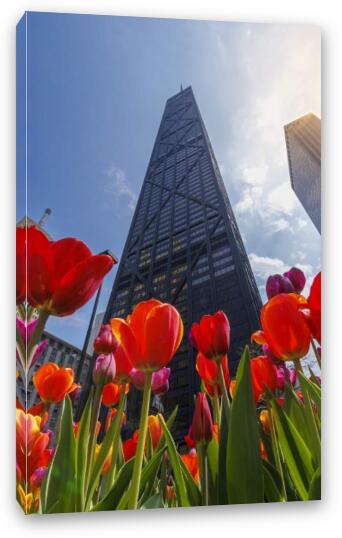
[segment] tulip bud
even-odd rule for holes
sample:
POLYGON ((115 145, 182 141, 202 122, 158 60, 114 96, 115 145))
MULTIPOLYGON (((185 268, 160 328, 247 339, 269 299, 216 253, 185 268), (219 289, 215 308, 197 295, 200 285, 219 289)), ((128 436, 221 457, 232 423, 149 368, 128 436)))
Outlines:
POLYGON ((111 382, 114 380, 116 372, 116 366, 114 356, 113 354, 106 355, 102 354, 97 357, 93 371, 93 382, 96 384, 106 384, 111 382))
POLYGON ((32 491, 37 490, 42 484, 42 483, 47 471, 47 467, 39 467, 34 470, 34 471, 30 478, 30 486, 32 491))
POLYGON ((145 378, 145 373, 135 368, 131 369, 130 374, 129 374, 133 385, 136 389, 142 391, 144 390, 145 378))
POLYGON ((79 396, 81 392, 81 388, 80 386, 75 384, 75 385, 74 389, 69 392, 69 396, 72 401, 76 401, 79 396))
POLYGON ((101 326, 100 330, 94 342, 94 351, 98 354, 107 354, 114 353, 118 346, 118 342, 113 333, 110 325, 106 324, 101 326))
POLYGON ((154 395, 162 395, 166 393, 169 389, 169 379, 171 372, 170 368, 165 367, 152 374, 152 379, 151 390, 154 395))
POLYGON ((278 274, 269 276, 266 283, 266 292, 268 299, 270 299, 275 296, 282 293, 292 293, 295 291, 294 287, 292 283, 287 276, 280 275, 278 274))
POLYGON ((285 272, 283 276, 289 279, 293 287, 295 292, 300 293, 304 288, 306 281, 306 279, 304 273, 299 269, 295 267, 293 267, 287 272, 285 272))
MULTIPOLYGON (((162 395, 166 393, 169 389, 169 380, 171 369, 166 367, 164 367, 157 371, 152 373, 151 389, 153 395, 162 395)), ((145 382, 145 373, 137 369, 133 368, 130 372, 130 376, 133 386, 138 390, 143 391, 145 382)))
POLYGON ((213 432, 213 426, 211 414, 208 402, 206 396, 202 393, 198 393, 196 398, 195 409, 191 429, 191 435, 193 439, 196 443, 205 442, 205 443, 209 442, 212 438, 213 432))

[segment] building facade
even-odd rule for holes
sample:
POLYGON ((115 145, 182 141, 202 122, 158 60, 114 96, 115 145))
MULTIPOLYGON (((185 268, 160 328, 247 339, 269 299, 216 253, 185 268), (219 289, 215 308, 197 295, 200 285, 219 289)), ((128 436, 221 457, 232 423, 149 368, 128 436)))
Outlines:
POLYGON ((288 124, 284 127, 291 183, 293 189, 297 196, 319 233, 321 232, 321 122, 319 118, 310 113, 288 124))
MULTIPOLYGON (((139 198, 104 319, 105 323, 112 317, 126 317, 138 302, 153 297, 173 304, 181 314, 184 324, 184 338, 178 351, 170 365, 172 370, 170 390, 163 398, 163 405, 167 415, 178 404, 176 435, 179 439, 186 433, 192 417, 194 395, 201 385, 195 367, 195 352, 187 340, 192 323, 199 320, 203 314, 212 313, 221 308, 228 315, 231 325, 231 346, 229 356, 230 371, 234 375, 244 345, 249 342, 251 333, 258 328, 261 299, 213 151, 212 147, 191 88, 187 87, 167 101, 139 198)), ((131 390, 128 400, 128 419, 134 423, 139 415, 138 411, 141 405, 141 393, 131 390)))

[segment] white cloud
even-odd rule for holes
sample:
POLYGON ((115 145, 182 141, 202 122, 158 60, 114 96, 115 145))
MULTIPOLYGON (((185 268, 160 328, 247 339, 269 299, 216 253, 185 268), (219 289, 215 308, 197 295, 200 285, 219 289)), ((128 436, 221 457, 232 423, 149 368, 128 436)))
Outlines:
POLYGON ((132 187, 126 176, 125 171, 115 165, 111 165, 106 171, 105 173, 109 180, 105 187, 106 192, 112 194, 118 202, 122 197, 127 198, 127 206, 130 211, 134 211, 136 204, 137 196, 132 187))
POLYGON ((267 197, 267 204, 270 210, 276 212, 280 212, 284 213, 288 215, 292 215, 297 203, 298 203, 295 195, 291 189, 288 182, 283 182, 272 190, 269 193, 267 197))
POLYGON ((269 168, 265 163, 261 163, 257 166, 245 166, 241 167, 242 176, 245 182, 253 186, 257 185, 261 185, 265 183, 267 176, 269 168))
POLYGON ((251 264, 252 269, 255 275, 263 279, 267 279, 271 274, 280 274, 286 271, 286 266, 283 260, 278 258, 274 258, 263 256, 259 256, 252 252, 249 256, 249 260, 251 264))
MULTIPOLYGON (((256 277, 258 277, 266 282, 267 278, 271 275, 276 274, 282 274, 290 269, 291 265, 286 264, 284 261, 278 258, 274 258, 265 256, 260 256, 252 252, 249 256, 249 260, 253 271, 256 277)), ((313 269, 310 264, 296 263, 295 266, 302 270, 306 278, 306 284, 302 293, 306 296, 309 292, 310 287, 313 279, 313 269)), ((264 286, 260 286, 261 291, 264 286)))

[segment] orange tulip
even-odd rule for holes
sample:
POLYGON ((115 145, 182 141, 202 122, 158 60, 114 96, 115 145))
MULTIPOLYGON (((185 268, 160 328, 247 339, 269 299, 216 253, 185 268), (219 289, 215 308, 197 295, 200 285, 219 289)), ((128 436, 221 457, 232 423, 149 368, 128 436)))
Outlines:
MULTIPOLYGON (((196 360, 196 369, 199 375, 203 381, 208 392, 211 397, 214 393, 214 387, 216 386, 219 397, 221 392, 217 362, 207 358, 200 352, 198 352, 196 360)), ((226 386, 228 389, 230 380, 229 376, 228 361, 227 356, 225 356, 220 359, 222 366, 226 386)))
MULTIPOLYGON (((115 407, 111 407, 108 411, 106 419, 105 429, 106 433, 108 429, 117 412, 118 412, 116 408, 115 407)), ((126 419, 126 416, 124 412, 122 412, 122 414, 120 422, 120 426, 121 426, 125 423, 126 419)))
POLYGON ((33 377, 33 381, 36 388, 42 401, 46 403, 58 403, 64 399, 65 395, 73 391, 77 385, 73 384, 74 378, 74 371, 70 368, 60 368, 54 363, 47 363, 42 365, 34 375, 33 377))
POLYGON ((259 356, 251 359, 250 363, 252 378, 252 382, 254 398, 256 403, 259 401, 267 386, 271 391, 275 391, 277 386, 277 372, 276 367, 269 357, 265 356, 259 356))
POLYGON ((102 402, 106 407, 110 407, 115 405, 119 402, 121 394, 122 388, 122 386, 112 382, 113 383, 108 383, 103 386, 102 395, 102 402))
POLYGON ((259 439, 260 452, 261 452, 262 459, 267 460, 268 460, 268 456, 266 451, 265 446, 261 439, 259 439))
POLYGON ((307 354, 310 344, 310 331, 301 311, 306 302, 302 296, 290 293, 291 294, 280 294, 273 297, 263 306, 261 313, 261 322, 263 331, 258 331, 252 335, 252 339, 259 344, 267 344, 275 357, 283 361, 300 359, 307 354))
POLYGON ((158 445, 161 438, 163 434, 163 431, 158 417, 151 414, 148 418, 148 428, 151 438, 153 449, 155 450, 158 445))
POLYGON ((48 451, 47 447, 50 439, 48 433, 41 433, 41 417, 29 414, 17 409, 16 412, 16 454, 17 464, 24 479, 28 481, 36 468, 44 466, 46 453, 48 451))
POLYGON ((199 466, 198 457, 197 453, 195 449, 191 449, 188 454, 181 455, 181 458, 194 480, 198 482, 199 480, 199 466))
POLYGON ((219 311, 212 315, 203 315, 199 323, 193 323, 189 337, 191 342, 197 350, 204 354, 206 358, 217 360, 228 353, 230 342, 230 325, 227 317, 223 311, 219 311))
POLYGON ((183 336, 183 324, 179 313, 173 306, 154 299, 141 302, 137 305, 130 316, 125 321, 115 317, 111 322, 113 333, 119 343, 115 355, 117 366, 117 380, 121 379, 120 374, 120 361, 123 365, 124 379, 129 377, 129 372, 133 367, 142 371, 157 371, 164 367, 171 360, 178 348, 183 336))
POLYGON ((234 379, 230 381, 229 391, 230 393, 231 398, 233 398, 234 393, 236 385, 236 379, 234 379))
POLYGON ((215 439, 218 444, 219 442, 219 427, 217 423, 214 423, 213 426, 213 436, 215 439))
POLYGON ((265 433, 269 434, 270 432, 270 421, 269 412, 267 409, 263 409, 260 413, 259 416, 259 420, 262 426, 265 433))

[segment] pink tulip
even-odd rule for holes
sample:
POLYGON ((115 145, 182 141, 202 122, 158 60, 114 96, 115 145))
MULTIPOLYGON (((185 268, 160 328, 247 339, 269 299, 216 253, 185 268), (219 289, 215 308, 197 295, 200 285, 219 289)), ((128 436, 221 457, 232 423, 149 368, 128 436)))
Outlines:
MULTIPOLYGON (((169 389, 169 380, 171 369, 166 367, 164 367, 157 371, 152 374, 151 390, 154 395, 161 395, 166 393, 169 389)), ((132 383, 137 390, 143 391, 145 382, 145 373, 137 369, 133 368, 130 372, 132 383)))
POLYGON ((93 382, 96 384, 106 384, 111 382, 114 380, 116 373, 116 366, 114 356, 113 354, 106 355, 102 354, 97 357, 93 371, 93 382))

